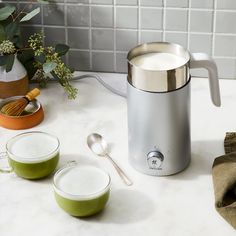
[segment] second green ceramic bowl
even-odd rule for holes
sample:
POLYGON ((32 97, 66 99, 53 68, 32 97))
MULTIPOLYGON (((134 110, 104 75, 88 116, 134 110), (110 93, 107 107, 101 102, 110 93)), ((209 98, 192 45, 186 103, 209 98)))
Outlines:
MULTIPOLYGON (((81 166, 76 165, 72 166, 68 166, 63 168, 56 172, 54 176, 54 190, 55 198, 58 204, 64 211, 73 216, 80 217, 85 217, 93 215, 103 210, 109 198, 110 190, 110 177, 107 173, 100 169, 96 167, 90 166, 81 166), (100 187, 99 191, 91 193, 86 192, 88 193, 72 194, 66 190, 61 187, 57 182, 61 175, 65 172, 71 170, 80 172, 89 170, 91 174, 94 171, 94 175, 92 174, 89 175, 89 178, 80 179, 84 177, 78 177, 74 179, 71 179, 71 183, 67 181, 67 185, 73 185, 73 181, 78 181, 82 183, 82 185, 86 184, 86 185, 90 186, 94 185, 94 178, 96 178, 96 181, 99 181, 100 176, 104 175, 106 181, 102 180, 100 181, 104 183, 100 187)), ((76 185, 76 189, 80 189, 80 185, 76 185)))

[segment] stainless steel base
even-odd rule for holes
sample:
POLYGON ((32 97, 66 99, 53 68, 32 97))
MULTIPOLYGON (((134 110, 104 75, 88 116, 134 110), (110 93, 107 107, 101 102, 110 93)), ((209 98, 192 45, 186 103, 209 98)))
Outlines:
POLYGON ((191 157, 190 126, 190 83, 179 89, 171 92, 163 93, 148 92, 137 89, 128 83, 127 87, 128 124, 129 150, 129 164, 139 171, 146 174, 158 176, 171 175, 179 172, 186 168, 190 161, 191 157))

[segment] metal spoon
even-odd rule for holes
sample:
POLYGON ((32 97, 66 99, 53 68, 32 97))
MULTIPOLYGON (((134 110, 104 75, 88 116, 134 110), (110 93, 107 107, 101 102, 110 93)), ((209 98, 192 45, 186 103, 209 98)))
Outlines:
POLYGON ((117 164, 110 156, 108 153, 108 147, 107 143, 100 134, 95 133, 91 133, 87 138, 87 143, 88 147, 92 150, 92 152, 99 156, 105 157, 109 159, 115 168, 117 172, 125 184, 129 186, 133 184, 133 183, 120 167, 117 164))

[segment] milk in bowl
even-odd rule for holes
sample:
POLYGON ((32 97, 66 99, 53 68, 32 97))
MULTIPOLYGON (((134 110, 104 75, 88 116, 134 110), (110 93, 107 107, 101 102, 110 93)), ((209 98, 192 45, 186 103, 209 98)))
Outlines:
POLYGON ((37 179, 45 177, 51 174, 55 169, 58 163, 59 159, 59 148, 60 144, 58 139, 54 136, 50 134, 43 132, 34 131, 20 134, 14 137, 8 141, 6 147, 7 151, 7 155, 9 163, 13 171, 19 176, 28 179, 37 179))
POLYGON ((56 200, 59 206, 65 211, 71 215, 79 217, 83 217, 92 215, 102 210, 105 206, 107 202, 109 197, 110 187, 110 177, 107 173, 100 169, 96 167, 87 165, 84 166, 76 164, 76 165, 64 167, 55 174, 54 179, 54 191, 56 200))

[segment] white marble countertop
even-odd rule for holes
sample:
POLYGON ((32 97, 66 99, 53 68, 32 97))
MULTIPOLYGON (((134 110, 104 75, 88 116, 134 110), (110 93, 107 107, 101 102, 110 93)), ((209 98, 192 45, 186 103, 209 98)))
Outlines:
MULTIPOLYGON (((74 101, 69 101, 61 88, 56 84, 51 84, 44 90, 39 98, 44 107, 45 113, 45 120, 38 126, 32 129, 49 132, 57 136, 61 142, 61 157, 59 167, 63 165, 70 160, 76 160, 80 163, 90 163, 101 167, 109 172, 112 178, 112 189, 109 202, 104 212, 92 217, 83 219, 73 218, 60 209, 54 199, 52 184, 52 177, 37 181, 30 181, 22 179, 13 174, 0 174, 0 236, 16 236, 20 235, 29 236, 79 236, 116 236, 120 235, 151 236, 186 236, 203 235, 210 236, 235 235, 235 230, 230 226, 219 216, 214 207, 214 198, 211 169, 214 158, 223 154, 223 141, 226 131, 234 131, 236 126, 236 81, 222 80, 220 84, 222 97, 222 108, 217 108, 211 104, 207 79, 192 78, 192 160, 190 166, 184 171, 176 175, 167 177, 154 177, 144 175, 134 170, 128 163, 127 127, 126 114, 126 100, 110 92, 93 79, 86 79, 73 83, 79 90, 79 97, 74 101), (111 165, 106 159, 97 159, 86 146, 86 136, 92 132, 101 133, 111 145, 111 155, 126 171, 135 183, 132 187, 125 187, 111 165)), ((7 140, 15 135, 25 131, 13 131, 0 128, 0 150, 4 151, 7 140)), ((120 86, 120 80, 124 83, 126 76, 118 74, 100 74, 104 78, 120 86)))

